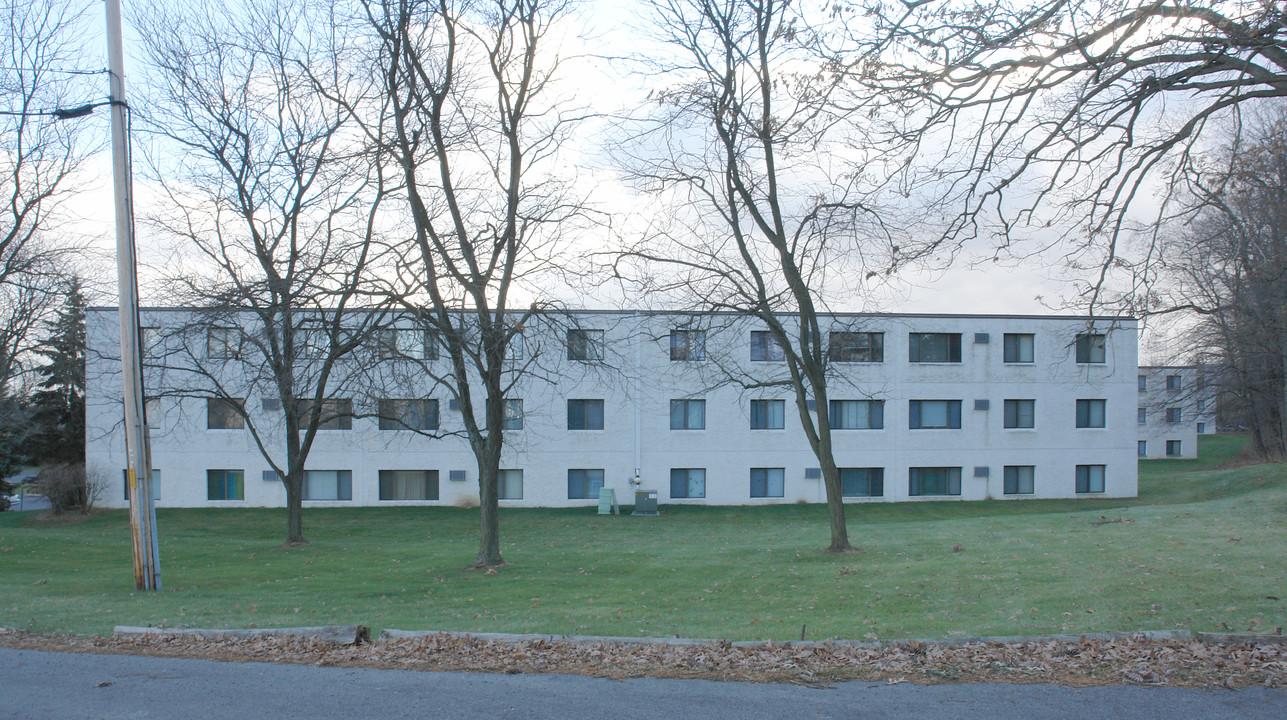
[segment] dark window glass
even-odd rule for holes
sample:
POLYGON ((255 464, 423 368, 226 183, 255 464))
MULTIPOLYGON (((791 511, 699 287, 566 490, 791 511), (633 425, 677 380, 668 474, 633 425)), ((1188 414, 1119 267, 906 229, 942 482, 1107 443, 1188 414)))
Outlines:
POLYGON ((909 361, 915 363, 961 363, 961 333, 909 333, 909 361))
POLYGON ((568 421, 567 426, 569 430, 602 430, 604 426, 604 401, 600 399, 569 399, 567 403, 568 411, 568 421))

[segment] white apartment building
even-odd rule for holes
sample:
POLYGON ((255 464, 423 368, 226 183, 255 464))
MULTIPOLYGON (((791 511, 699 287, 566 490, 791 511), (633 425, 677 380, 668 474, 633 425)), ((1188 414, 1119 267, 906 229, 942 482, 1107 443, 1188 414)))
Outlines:
MULTIPOLYGON (((847 502, 1136 496, 1137 486, 1136 424, 1137 321, 1078 317, 872 314, 831 316, 824 320, 830 372, 828 407, 808 409, 829 412, 847 502)), ((790 388, 774 384, 787 374, 780 352, 757 322, 729 316, 583 310, 539 329, 527 327, 513 362, 529 369, 509 394, 501 488, 501 507, 593 505, 602 486, 628 504, 637 488, 657 491, 660 504, 733 505, 825 501, 825 491, 790 388)), ((477 468, 463 436, 458 403, 432 377, 450 368, 423 332, 404 325, 377 342, 406 354, 370 353, 349 360, 333 393, 334 407, 353 416, 336 419, 319 431, 307 463, 306 506, 455 505, 477 503, 477 468)), ((280 400, 228 350, 231 333, 257 331, 251 327, 203 329, 200 341, 174 346, 187 311, 158 309, 143 311, 149 423, 159 507, 283 506, 286 494, 242 419, 210 396, 209 384, 217 381, 241 402, 265 441, 264 450, 283 460, 280 400), (205 363, 205 375, 191 372, 193 363, 205 363)), ((125 461, 116 309, 93 309, 87 315, 87 464, 107 482, 101 505, 127 506, 122 478, 125 461)))
POLYGON ((1140 366, 1137 381, 1138 404, 1137 411, 1138 430, 1137 453, 1140 458, 1197 458, 1197 436, 1216 431, 1215 385, 1210 382, 1200 366, 1140 366))

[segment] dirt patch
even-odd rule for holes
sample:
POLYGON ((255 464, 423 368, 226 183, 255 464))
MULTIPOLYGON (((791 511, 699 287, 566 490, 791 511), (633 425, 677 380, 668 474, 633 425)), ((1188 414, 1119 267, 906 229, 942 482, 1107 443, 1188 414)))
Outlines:
POLYGON ((840 680, 928 683, 963 682, 1057 683, 1075 685, 1114 685, 1127 684, 1185 687, 1287 687, 1287 645, 1263 644, 1214 646, 1197 642, 1153 641, 1143 639, 1056 641, 1013 643, 985 642, 948 646, 911 642, 886 647, 866 646, 768 644, 758 647, 738 647, 722 642, 693 646, 553 642, 546 640, 510 643, 444 635, 347 645, 294 638, 262 638, 250 640, 209 640, 163 636, 81 638, 10 631, 0 633, 0 646, 41 650, 133 654, 232 661, 261 661, 332 666, 505 673, 564 673, 622 679, 636 677, 683 678, 820 685, 840 680))

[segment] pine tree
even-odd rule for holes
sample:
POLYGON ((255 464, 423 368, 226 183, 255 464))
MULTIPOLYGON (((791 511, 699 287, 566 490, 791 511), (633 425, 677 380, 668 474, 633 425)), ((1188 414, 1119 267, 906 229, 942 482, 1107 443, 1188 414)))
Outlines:
POLYGON ((55 320, 49 324, 49 336, 35 351, 48 362, 36 370, 41 379, 32 398, 38 430, 31 452, 33 460, 48 463, 83 463, 85 427, 85 300, 80 279, 73 277, 68 281, 64 303, 55 320))

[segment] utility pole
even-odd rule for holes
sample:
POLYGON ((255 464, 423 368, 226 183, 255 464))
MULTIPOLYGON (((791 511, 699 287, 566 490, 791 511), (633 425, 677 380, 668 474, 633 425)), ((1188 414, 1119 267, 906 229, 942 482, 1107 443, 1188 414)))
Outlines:
POLYGON ((133 225, 131 163, 128 130, 128 107, 125 98, 121 17, 119 0, 106 0, 106 13, 110 79, 111 133, 116 216, 117 256, 119 295, 119 311, 127 464, 127 482, 130 498, 130 515, 135 583, 139 590, 160 590, 161 586, 149 444, 145 416, 135 251, 133 225))

